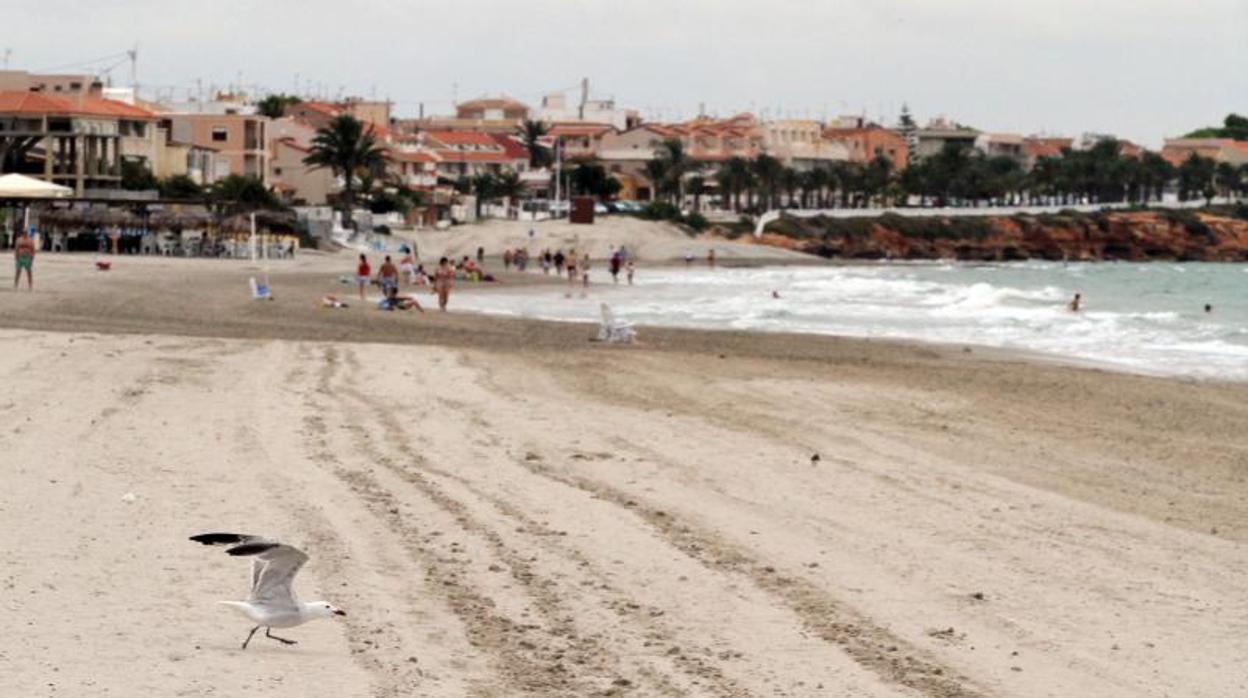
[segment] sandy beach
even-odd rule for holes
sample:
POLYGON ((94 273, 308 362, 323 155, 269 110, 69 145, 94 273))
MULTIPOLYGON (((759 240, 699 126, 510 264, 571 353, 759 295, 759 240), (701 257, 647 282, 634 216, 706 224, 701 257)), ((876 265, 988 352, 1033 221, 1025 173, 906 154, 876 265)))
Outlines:
POLYGON ((353 696, 1227 696, 1248 694, 1245 580, 1248 576, 1248 385, 1163 379, 1043 363, 1000 351, 806 336, 642 328, 638 347, 610 347, 588 342, 593 327, 458 314, 383 313, 365 305, 326 311, 317 302, 324 293, 354 294, 335 279, 352 268, 347 254, 314 254, 272 265, 273 303, 246 297, 246 263, 121 257, 109 273, 93 272, 90 256, 39 256, 35 294, 0 289, 0 445, 8 483, 0 492, 3 606, 10 627, 0 640, 4 695, 353 696), (349 615, 285 631, 293 648, 260 638, 241 651, 248 622, 215 603, 247 596, 247 564, 185 539, 215 529, 273 535, 313 556, 296 583, 302 599, 328 599, 349 615))

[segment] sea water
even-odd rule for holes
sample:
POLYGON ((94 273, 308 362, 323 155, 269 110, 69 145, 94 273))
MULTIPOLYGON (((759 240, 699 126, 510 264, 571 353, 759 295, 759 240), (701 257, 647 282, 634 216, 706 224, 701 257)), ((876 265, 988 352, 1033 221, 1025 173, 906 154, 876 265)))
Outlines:
POLYGON ((601 317, 599 304, 606 301, 617 315, 639 324, 716 329, 740 329, 902 339, 1013 348, 1145 373, 1248 380, 1248 265, 1185 263, 886 263, 746 268, 639 268, 635 286, 615 285, 603 269, 595 269, 589 291, 583 298, 581 288, 544 286, 499 292, 491 290, 456 295, 454 306, 489 313, 556 320, 597 322, 601 317), (1081 312, 1071 312, 1067 305, 1076 292, 1084 296, 1081 312))

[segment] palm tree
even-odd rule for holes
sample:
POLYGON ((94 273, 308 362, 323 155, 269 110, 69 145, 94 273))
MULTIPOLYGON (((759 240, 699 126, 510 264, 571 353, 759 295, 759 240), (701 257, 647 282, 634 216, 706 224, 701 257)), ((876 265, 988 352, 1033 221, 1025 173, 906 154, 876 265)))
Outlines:
POLYGON ((493 179, 493 195, 505 198, 509 214, 514 202, 523 196, 526 188, 518 173, 511 169, 506 169, 493 179))
POLYGON ((531 169, 538 169, 550 163, 551 159, 549 150, 540 141, 547 133, 546 125, 539 121, 527 120, 522 125, 518 134, 529 153, 529 164, 531 169))
POLYGON ((668 175, 668 166, 664 161, 658 158, 654 158, 645 162, 645 174, 652 184, 651 201, 658 201, 661 195, 668 191, 667 179, 668 175))
POLYGON ((495 197, 497 192, 494 175, 488 172, 485 172, 474 176, 470 180, 472 190, 476 197, 476 215, 477 219, 481 218, 482 205, 486 201, 495 197))
POLYGON ((663 141, 656 152, 657 159, 664 164, 665 178, 670 181, 677 206, 683 205, 683 178, 686 173, 693 169, 693 162, 685 152, 683 142, 677 138, 669 138, 663 141))
POLYGON ((800 204, 803 209, 810 208, 813 203, 815 208, 819 208, 819 200, 821 191, 826 181, 826 174, 822 168, 817 166, 801 173, 799 184, 801 192, 800 204))
MULTIPOLYGON (((717 180, 721 182, 721 196, 726 196, 728 192, 732 193, 734 211, 739 213, 741 209, 741 193, 749 188, 751 181, 750 162, 739 156, 732 156, 721 169, 723 180, 717 173, 717 180)), ((727 204, 726 198, 723 203, 727 204)))
POLYGON ((798 171, 790 167, 783 167, 780 172, 778 185, 786 193, 785 207, 792 207, 794 204, 795 194, 801 184, 801 176, 798 171))
POLYGON ((1221 194, 1229 200, 1239 188, 1239 172, 1235 165, 1228 162, 1221 162, 1216 165, 1214 176, 1217 188, 1221 194))
POLYGON ((779 160, 772 156, 765 154, 759 154, 752 163, 752 174, 756 177, 762 196, 762 203, 766 209, 778 208, 778 193, 783 167, 779 160))
POLYGON ((702 195, 706 193, 706 183, 705 178, 699 175, 694 175, 688 179, 689 190, 693 197, 693 210, 700 213, 700 199, 702 195))
POLYGON ((335 177, 342 176, 343 188, 339 201, 343 211, 345 227, 354 228, 351 217, 355 196, 355 176, 362 172, 373 172, 384 167, 383 150, 377 145, 371 124, 366 130, 362 122, 348 114, 340 114, 316 132, 307 155, 302 160, 315 169, 329 168, 335 177))

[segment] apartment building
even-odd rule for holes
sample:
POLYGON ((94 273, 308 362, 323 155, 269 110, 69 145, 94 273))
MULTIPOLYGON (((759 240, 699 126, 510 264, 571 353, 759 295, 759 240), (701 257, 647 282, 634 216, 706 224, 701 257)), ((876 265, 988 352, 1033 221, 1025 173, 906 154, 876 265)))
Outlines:
POLYGON ((892 163, 894 171, 904 169, 908 163, 908 150, 906 138, 895 131, 864 120, 824 129, 823 134, 825 139, 841 143, 846 150, 847 161, 866 164, 877 157, 885 157, 892 163))
POLYGON ((802 170, 807 170, 827 165, 833 162, 850 160, 850 154, 848 144, 841 140, 825 137, 823 124, 814 120, 776 120, 765 122, 760 126, 765 150, 787 166, 802 170))
POLYGON ((120 102, 91 96, 85 91, 66 93, 24 90, 0 92, 0 172, 25 174, 74 188, 78 196, 117 190, 120 186, 122 157, 142 157, 151 165, 156 159, 159 142, 155 129, 156 116, 147 110, 120 102))
POLYGON ((161 126, 169 131, 170 137, 173 141, 212 150, 221 170, 228 174, 259 178, 267 183, 269 176, 270 143, 268 129, 269 119, 256 114, 221 112, 204 113, 169 113, 161 115, 161 126))

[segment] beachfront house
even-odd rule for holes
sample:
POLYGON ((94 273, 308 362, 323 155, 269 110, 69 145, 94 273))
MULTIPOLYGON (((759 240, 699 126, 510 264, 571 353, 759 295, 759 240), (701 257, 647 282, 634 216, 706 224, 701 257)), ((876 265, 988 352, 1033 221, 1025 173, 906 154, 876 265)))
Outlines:
POLYGON ((121 187, 123 157, 140 160, 151 170, 158 159, 158 149, 162 141, 155 132, 156 116, 147 110, 120 102, 101 98, 82 91, 62 94, 28 90, 0 92, 0 173, 20 173, 73 188, 77 196, 95 195, 107 196, 117 192, 121 187))

